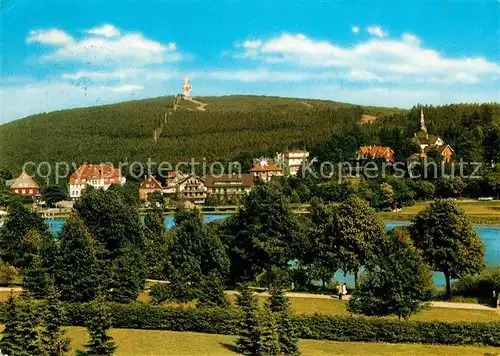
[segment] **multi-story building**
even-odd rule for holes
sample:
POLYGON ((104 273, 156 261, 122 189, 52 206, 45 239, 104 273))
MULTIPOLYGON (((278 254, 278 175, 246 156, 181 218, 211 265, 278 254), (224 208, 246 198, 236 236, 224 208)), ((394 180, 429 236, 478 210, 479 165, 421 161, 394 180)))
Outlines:
POLYGON ((304 150, 289 150, 282 153, 276 154, 276 159, 277 165, 283 168, 285 175, 290 176, 296 176, 302 164, 306 162, 309 156, 309 152, 304 150))
POLYGON ((205 184, 209 196, 214 196, 221 200, 228 201, 235 197, 240 197, 248 194, 254 186, 254 180, 252 174, 226 174, 219 176, 209 176, 205 177, 205 184))
POLYGON ((111 165, 82 165, 71 175, 69 185, 69 193, 71 199, 77 199, 81 197, 87 185, 89 185, 97 189, 102 189, 106 190, 113 184, 117 184, 124 185, 126 181, 126 177, 122 177, 120 169, 115 168, 111 165))
POLYGON ((259 162, 259 164, 250 169, 250 173, 254 178, 254 180, 261 180, 265 182, 269 181, 275 177, 279 177, 284 175, 283 169, 274 164, 269 164, 268 159, 262 158, 259 162))
POLYGON ((40 194, 40 189, 39 185, 34 178, 29 175, 26 171, 23 171, 20 176, 14 179, 6 181, 7 188, 8 187, 15 193, 25 197, 30 196, 35 200, 40 194))
POLYGON ((193 175, 188 175, 176 184, 176 191, 179 198, 196 204, 203 204, 207 196, 207 189, 205 185, 205 181, 203 178, 193 175))

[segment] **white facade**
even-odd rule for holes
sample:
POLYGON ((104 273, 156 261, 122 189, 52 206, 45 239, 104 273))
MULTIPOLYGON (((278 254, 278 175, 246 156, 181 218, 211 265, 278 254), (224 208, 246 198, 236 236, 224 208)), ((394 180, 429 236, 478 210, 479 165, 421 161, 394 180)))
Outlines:
POLYGON ((283 168, 285 175, 290 176, 296 176, 303 162, 306 162, 309 156, 309 152, 302 150, 293 150, 291 151, 285 151, 284 153, 280 153, 276 154, 276 159, 275 159, 279 166, 283 168))

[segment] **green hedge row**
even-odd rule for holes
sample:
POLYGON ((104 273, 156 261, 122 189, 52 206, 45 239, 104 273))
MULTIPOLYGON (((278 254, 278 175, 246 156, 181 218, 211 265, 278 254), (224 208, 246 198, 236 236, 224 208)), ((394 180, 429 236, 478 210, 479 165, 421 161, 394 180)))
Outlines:
MULTIPOLYGON (((300 338, 322 340, 403 343, 441 344, 457 345, 476 344, 495 346, 500 346, 500 322, 479 323, 463 322, 436 322, 404 321, 375 318, 326 315, 297 315, 293 317, 300 334, 300 338)), ((238 309, 187 309, 156 306, 140 303, 133 304, 110 304, 114 320, 113 325, 118 328, 151 329, 157 329, 177 331, 188 331, 219 334, 236 334, 238 325, 239 313, 238 309)), ((83 321, 82 317, 85 313, 80 306, 71 313, 71 324, 81 325, 83 321)))
MULTIPOLYGON (((293 319, 299 331, 301 338, 321 340, 402 343, 440 344, 457 345, 477 345, 500 346, 500 322, 479 323, 463 322, 436 322, 402 321, 377 318, 324 315, 295 315, 293 319)), ((239 311, 233 308, 229 309, 212 308, 214 309, 177 308, 156 306, 143 303, 124 304, 110 303, 110 310, 112 314, 114 327, 119 328, 144 329, 154 329, 178 331, 188 331, 218 334, 237 334, 239 311)), ((83 325, 88 312, 86 304, 66 304, 68 317, 67 325, 83 325)), ((3 308, 0 308, 0 313, 3 317, 3 308)))

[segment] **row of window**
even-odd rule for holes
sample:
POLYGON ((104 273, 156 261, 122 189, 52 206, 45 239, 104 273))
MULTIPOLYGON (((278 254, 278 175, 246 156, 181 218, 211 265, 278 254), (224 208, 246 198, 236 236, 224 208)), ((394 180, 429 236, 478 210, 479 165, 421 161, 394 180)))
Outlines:
POLYGON ((34 192, 34 190, 32 189, 15 189, 15 192, 18 194, 33 194, 34 192))

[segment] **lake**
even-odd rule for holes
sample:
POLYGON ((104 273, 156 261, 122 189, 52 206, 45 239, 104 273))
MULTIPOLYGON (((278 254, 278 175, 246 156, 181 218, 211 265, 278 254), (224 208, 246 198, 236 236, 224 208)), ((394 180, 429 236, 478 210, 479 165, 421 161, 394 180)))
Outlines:
MULTIPOLYGON (((486 266, 500 266, 500 226, 494 226, 476 225, 474 228, 484 243, 485 247, 485 262, 486 266)), ((45 219, 52 233, 57 236, 61 231, 65 220, 59 219, 45 219)), ((354 284, 354 280, 353 276, 348 275, 344 277, 343 273, 337 272, 334 278, 342 283, 354 284)), ((227 218, 230 215, 218 214, 204 214, 204 221, 207 223, 216 220, 227 218)), ((434 283, 439 286, 445 284, 443 273, 434 273, 434 283)), ((401 226, 408 225, 410 222, 386 222, 385 225, 388 231, 396 226, 401 226)), ((174 227, 174 218, 172 214, 165 217, 165 225, 169 228, 174 227)))

